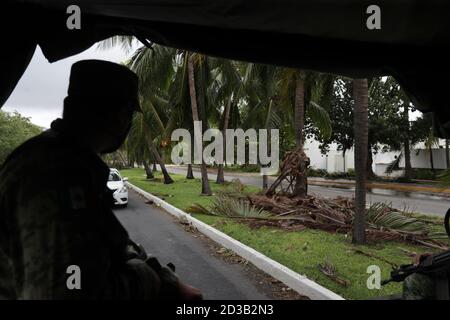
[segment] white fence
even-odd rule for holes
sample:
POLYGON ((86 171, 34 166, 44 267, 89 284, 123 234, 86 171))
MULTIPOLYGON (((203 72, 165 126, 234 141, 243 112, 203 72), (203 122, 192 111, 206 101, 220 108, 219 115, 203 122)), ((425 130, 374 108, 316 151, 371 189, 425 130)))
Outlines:
MULTIPOLYGON (((305 151, 309 157, 311 162, 311 167, 318 169, 324 169, 331 173, 334 172, 345 172, 349 169, 354 169, 354 154, 353 149, 347 151, 344 156, 342 151, 337 151, 335 145, 331 145, 330 150, 327 154, 321 154, 319 147, 319 143, 315 141, 308 141, 305 145, 305 151)), ((380 152, 373 155, 373 170, 377 175, 384 176, 387 165, 393 161, 401 152, 380 152)), ((430 158, 430 152, 426 149, 414 149, 410 152, 411 156, 411 164, 413 168, 431 169, 430 158)), ((433 156, 434 169, 445 169, 446 165, 445 148, 432 148, 433 156)), ((391 177, 400 176, 402 175, 403 170, 398 170, 390 175, 391 177)), ((402 158, 400 162, 400 168, 404 167, 404 158, 402 158)))

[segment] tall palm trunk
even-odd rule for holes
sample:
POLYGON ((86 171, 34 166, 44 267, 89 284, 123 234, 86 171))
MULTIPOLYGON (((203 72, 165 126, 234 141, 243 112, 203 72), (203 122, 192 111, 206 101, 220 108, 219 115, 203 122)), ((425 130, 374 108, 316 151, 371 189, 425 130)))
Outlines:
POLYGON ((404 176, 408 181, 412 179, 412 172, 411 157, 410 144, 409 139, 406 138, 404 142, 404 150, 405 168, 405 172, 404 176))
POLYGON ((372 180, 375 178, 375 174, 373 171, 372 164, 373 166, 373 160, 372 149, 371 145, 368 145, 367 147, 366 160, 366 174, 365 178, 368 180, 372 180))
MULTIPOLYGON (((226 130, 228 129, 228 125, 230 113, 230 111, 232 103, 232 96, 230 96, 228 101, 226 105, 225 104, 224 116, 222 133, 223 141, 223 158, 225 162, 226 154, 226 130)), ((224 165, 219 163, 217 176, 216 181, 216 183, 221 184, 225 183, 224 174, 224 165)))
POLYGON ((186 179, 194 179, 193 171, 192 166, 192 164, 188 164, 187 170, 186 179))
POLYGON ((173 181, 167 171, 164 163, 158 152, 158 151, 153 141, 149 128, 148 128, 146 122, 144 125, 144 131, 148 145, 149 148, 152 153, 155 160, 160 166, 164 179, 164 184, 169 184, 173 183, 173 181))
POLYGON ((445 141, 445 148, 446 164, 446 168, 449 169, 450 167, 450 162, 449 145, 449 141, 447 138, 445 141))
POLYGON ((368 142, 368 84, 367 79, 353 79, 353 93, 355 101, 354 115, 355 157, 355 173, 356 177, 355 190, 355 214, 353 222, 353 232, 352 243, 362 244, 365 243, 366 215, 366 174, 367 164, 368 142))
POLYGON ((429 147, 429 155, 430 165, 432 172, 432 176, 434 180, 436 176, 434 165, 433 152, 432 144, 430 144, 429 147))
POLYGON ((347 171, 346 166, 346 149, 343 149, 342 152, 343 152, 342 157, 343 155, 343 172, 345 173, 347 171))
MULTIPOLYGON (((194 64, 193 59, 193 55, 187 52, 188 56, 188 70, 189 90, 191 103, 192 113, 194 123, 199 120, 199 116, 198 112, 196 91, 195 87, 194 64)), ((202 189, 201 194, 206 195, 210 195, 212 194, 209 183, 206 165, 203 159, 203 155, 202 153, 201 169, 202 185, 202 189)), ((203 150, 201 145, 196 147, 199 150, 203 150)), ((199 143, 196 138, 194 143, 199 143)), ((194 127, 195 129, 195 124, 194 127)))
POLYGON ((149 179, 154 179, 154 176, 151 168, 148 164, 147 161, 144 160, 143 163, 146 174, 146 178, 149 179))
MULTIPOLYGON (((186 179, 194 179, 192 163, 189 163, 187 167, 186 179)), ((195 145, 194 144, 194 138, 192 133, 191 135, 191 146, 195 145)), ((191 159, 190 159, 192 162, 192 155, 191 153, 191 159)))
POLYGON ((122 163, 122 167, 126 167, 128 165, 131 169, 132 165, 129 163, 131 162, 129 158, 127 161, 119 149, 117 152, 117 153, 122 163))
MULTIPOLYGON (((303 153, 303 133, 305 121, 304 86, 304 82, 302 70, 298 70, 296 78, 295 96, 294 105, 294 117, 295 131, 296 147, 302 149, 303 153)), ((300 174, 296 177, 296 181, 294 189, 293 195, 301 197, 307 197, 307 181, 306 168, 304 168, 304 174, 300 174)), ((306 163, 301 165, 302 168, 306 167, 306 163)))
MULTIPOLYGON (((411 163, 410 146, 410 142, 408 137, 405 137, 403 145, 404 145, 404 152, 405 168, 405 172, 404 176, 407 180, 411 180, 412 178, 412 167, 411 163)), ((409 109, 408 104, 405 103, 404 106, 403 116, 403 120, 405 123, 406 132, 407 132, 409 136, 410 129, 409 118, 409 109)))
POLYGON ((262 187, 264 191, 268 189, 268 175, 263 175, 262 178, 263 182, 262 185, 263 183, 262 187))
POLYGON ((300 70, 297 75, 296 82, 295 92, 294 111, 295 136, 297 147, 303 147, 303 132, 305 120, 305 116, 304 93, 304 81, 300 70))
MULTIPOLYGON (((264 174, 262 176, 262 189, 263 191, 267 191, 269 187, 268 183, 268 175, 264 174)), ((268 123, 268 119, 266 119, 266 124, 265 126, 268 133, 267 136, 268 141, 270 141, 271 140, 269 127, 268 123)), ((270 114, 272 107, 273 103, 273 99, 270 99, 269 105, 269 109, 268 114, 270 114)), ((267 147, 268 149, 266 150, 270 153, 271 152, 270 145, 271 147, 270 143, 268 143, 267 147)), ((260 165, 260 168, 264 166, 260 165)))

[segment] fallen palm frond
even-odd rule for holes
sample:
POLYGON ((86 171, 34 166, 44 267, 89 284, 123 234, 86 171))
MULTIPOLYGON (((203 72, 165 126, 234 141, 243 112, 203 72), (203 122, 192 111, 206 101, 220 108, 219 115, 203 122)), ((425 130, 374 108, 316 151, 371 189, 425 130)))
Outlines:
MULTIPOLYGON (((242 185, 236 184, 226 190, 217 194, 208 208, 195 204, 188 208, 189 212, 240 219, 251 227, 271 226, 291 230, 301 230, 306 227, 314 229, 347 234, 351 233, 354 214, 354 203, 352 199, 341 197, 330 199, 315 196, 299 197, 290 197, 277 194, 272 196, 261 194, 244 193, 242 185)), ((444 233, 430 232, 427 222, 411 216, 402 214, 402 212, 382 203, 375 203, 367 211, 367 227, 366 234, 369 241, 383 240, 392 241, 401 241, 418 244, 436 249, 446 249, 448 245, 437 240, 446 238, 444 233)))
POLYGON ((393 161, 389 163, 385 171, 386 174, 390 174, 393 173, 394 170, 399 170, 399 166, 402 158, 403 158, 403 153, 400 153, 393 161))
POLYGON ((390 265, 395 268, 399 267, 398 266, 398 265, 388 260, 370 253, 363 251, 359 249, 358 250, 354 250, 355 253, 362 255, 379 260, 384 262, 390 265))
POLYGON ((427 231, 427 224, 415 218, 405 216, 396 210, 383 203, 376 203, 371 205, 367 211, 367 222, 375 227, 380 228, 387 228, 389 229, 406 231, 418 233, 422 233, 427 231))
POLYGON ((339 276, 337 271, 334 265, 327 261, 326 261, 322 264, 318 264, 318 268, 322 273, 335 282, 340 285, 346 287, 349 285, 349 282, 339 276))
POLYGON ((450 187, 450 169, 446 169, 443 173, 438 176, 439 183, 438 186, 440 188, 443 190, 450 187))
POLYGON ((217 216, 222 216, 232 218, 268 218, 272 217, 271 213, 261 208, 252 205, 244 199, 234 198, 219 194, 214 198, 210 210, 198 204, 194 204, 187 209, 188 212, 193 213, 198 213, 217 216))
POLYGON ((210 215, 211 214, 210 210, 203 206, 199 204, 195 203, 194 204, 186 208, 185 211, 189 213, 200 214, 210 215))
POLYGON ((211 210, 212 214, 222 216, 230 217, 251 218, 267 218, 271 217, 271 214, 265 210, 261 208, 254 206, 247 201, 243 199, 237 199, 229 197, 222 195, 218 195, 213 201, 211 210))

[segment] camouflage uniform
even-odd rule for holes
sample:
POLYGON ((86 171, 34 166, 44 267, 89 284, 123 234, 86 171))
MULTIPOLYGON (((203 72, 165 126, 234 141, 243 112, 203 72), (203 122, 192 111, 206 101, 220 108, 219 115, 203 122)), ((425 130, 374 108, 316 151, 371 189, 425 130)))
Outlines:
POLYGON ((128 235, 111 210, 112 196, 106 186, 109 169, 96 154, 64 129, 64 120, 58 119, 52 123, 51 129, 27 141, 11 154, 0 169, 0 297, 11 299, 51 299, 154 298, 158 293, 159 279, 155 271, 141 260, 127 260, 128 235), (66 283, 68 277, 67 268, 71 265, 78 265, 81 270, 81 289, 69 290, 66 283))
POLYGON ((436 292, 435 283, 432 278, 426 275, 416 273, 409 276, 404 280, 403 285, 403 292, 402 299, 407 300, 433 300, 436 298, 435 293, 436 292))

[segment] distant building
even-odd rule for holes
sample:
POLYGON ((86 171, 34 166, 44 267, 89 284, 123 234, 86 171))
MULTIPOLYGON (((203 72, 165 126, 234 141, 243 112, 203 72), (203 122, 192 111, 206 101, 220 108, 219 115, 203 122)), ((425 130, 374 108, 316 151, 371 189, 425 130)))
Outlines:
MULTIPOLYGON (((320 143, 315 140, 307 140, 304 147, 305 151, 309 157, 311 162, 310 166, 316 169, 323 169, 330 173, 337 172, 346 172, 350 169, 354 169, 354 153, 353 149, 347 150, 344 156, 342 151, 337 151, 337 144, 331 143, 328 154, 322 154, 319 148, 320 143)), ((373 155, 373 161, 372 168, 375 174, 379 176, 388 176, 393 177, 403 175, 403 170, 398 170, 389 175, 385 173, 387 166, 401 153, 399 152, 379 152, 373 155)), ((425 148, 424 143, 420 143, 411 147, 411 162, 412 168, 418 168, 431 169, 429 150, 425 148)), ((445 140, 441 139, 438 147, 432 148, 433 156, 434 169, 446 169, 445 144, 445 140)), ((399 166, 404 169, 404 157, 402 157, 399 166)))

